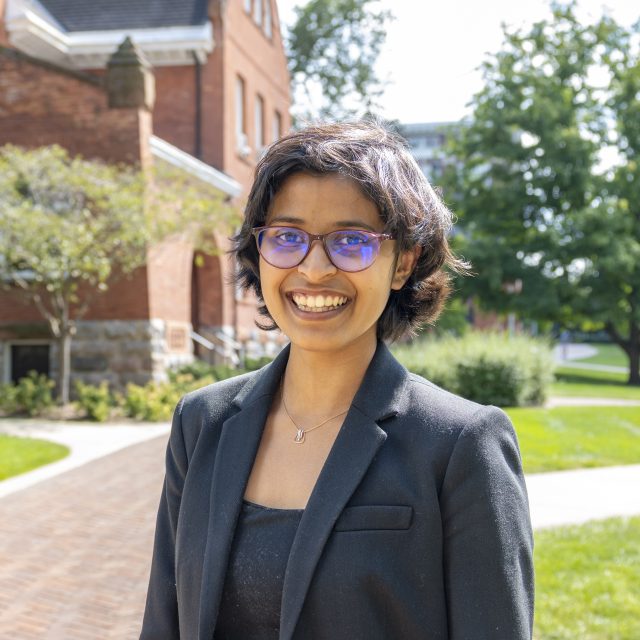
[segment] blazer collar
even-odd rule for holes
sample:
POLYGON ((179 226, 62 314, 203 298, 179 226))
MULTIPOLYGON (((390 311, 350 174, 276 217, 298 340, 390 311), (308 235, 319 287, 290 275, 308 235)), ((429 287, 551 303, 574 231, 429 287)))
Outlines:
MULTIPOLYGON (((378 340, 376 350, 352 403, 373 420, 383 420, 396 414, 402 402, 406 380, 409 374, 406 368, 398 362, 384 343, 378 340)), ((288 360, 291 345, 287 345, 271 363, 256 373, 248 383, 244 385, 232 402, 241 408, 245 407, 265 396, 273 396, 277 390, 288 360)))
MULTIPOLYGON (((379 342, 375 353, 349 411, 332 447, 304 511, 292 545, 284 580, 281 615, 280 640, 291 640, 316 566, 336 520, 363 477, 387 434, 377 423, 396 414, 400 406, 408 373, 395 359, 384 344, 379 342)), ((240 410, 223 423, 214 464, 200 600, 198 640, 212 640, 235 528, 247 482, 253 465, 272 398, 276 392, 290 353, 287 346, 274 361, 254 375, 233 400, 240 410)))

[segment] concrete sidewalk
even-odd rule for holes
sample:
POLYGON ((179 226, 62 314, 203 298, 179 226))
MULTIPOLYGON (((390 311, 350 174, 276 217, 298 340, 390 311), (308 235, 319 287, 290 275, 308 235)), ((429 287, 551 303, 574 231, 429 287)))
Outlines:
POLYGON ((526 482, 529 495, 531 518, 534 529, 546 528, 570 524, 581 524, 591 520, 604 519, 612 517, 640 515, 640 465, 623 466, 553 472, 527 475, 526 482))

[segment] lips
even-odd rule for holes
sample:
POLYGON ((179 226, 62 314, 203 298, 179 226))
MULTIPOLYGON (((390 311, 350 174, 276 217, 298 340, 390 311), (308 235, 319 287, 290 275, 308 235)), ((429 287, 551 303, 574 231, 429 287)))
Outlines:
POLYGON ((345 296, 333 295, 307 295, 299 293, 294 293, 289 296, 297 308, 303 311, 315 313, 321 313, 335 310, 346 304, 349 299, 345 296))

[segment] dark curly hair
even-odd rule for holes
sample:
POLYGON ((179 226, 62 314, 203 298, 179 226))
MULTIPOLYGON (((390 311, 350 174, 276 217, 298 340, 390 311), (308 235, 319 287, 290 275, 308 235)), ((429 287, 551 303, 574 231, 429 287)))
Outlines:
POLYGON ((289 176, 301 172, 316 175, 335 173, 353 180, 377 207, 387 232, 393 235, 397 243, 397 252, 420 246, 422 250, 412 273, 401 290, 391 290, 388 302, 377 324, 378 339, 395 340, 415 333, 422 324, 435 322, 450 292, 450 277, 444 268, 457 273, 467 273, 468 265, 451 253, 447 238, 452 222, 452 215, 432 188, 408 150, 404 140, 377 122, 360 121, 352 123, 335 123, 312 126, 285 136, 271 145, 258 163, 240 231, 233 239, 232 253, 236 255, 239 265, 234 279, 244 289, 252 289, 260 300, 259 313, 267 320, 258 327, 269 330, 277 327, 264 303, 259 272, 259 256, 252 232, 253 228, 264 225, 273 197, 289 176))

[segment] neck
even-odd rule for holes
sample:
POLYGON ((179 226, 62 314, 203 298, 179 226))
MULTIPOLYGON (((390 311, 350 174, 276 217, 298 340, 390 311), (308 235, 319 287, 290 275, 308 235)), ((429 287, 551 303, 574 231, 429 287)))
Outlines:
POLYGON ((283 387, 288 407, 292 414, 298 416, 305 415, 310 421, 319 420, 348 408, 361 383, 367 368, 376 350, 377 342, 375 336, 352 348, 342 351, 337 356, 335 352, 309 351, 299 348, 292 344, 285 374, 283 387))

